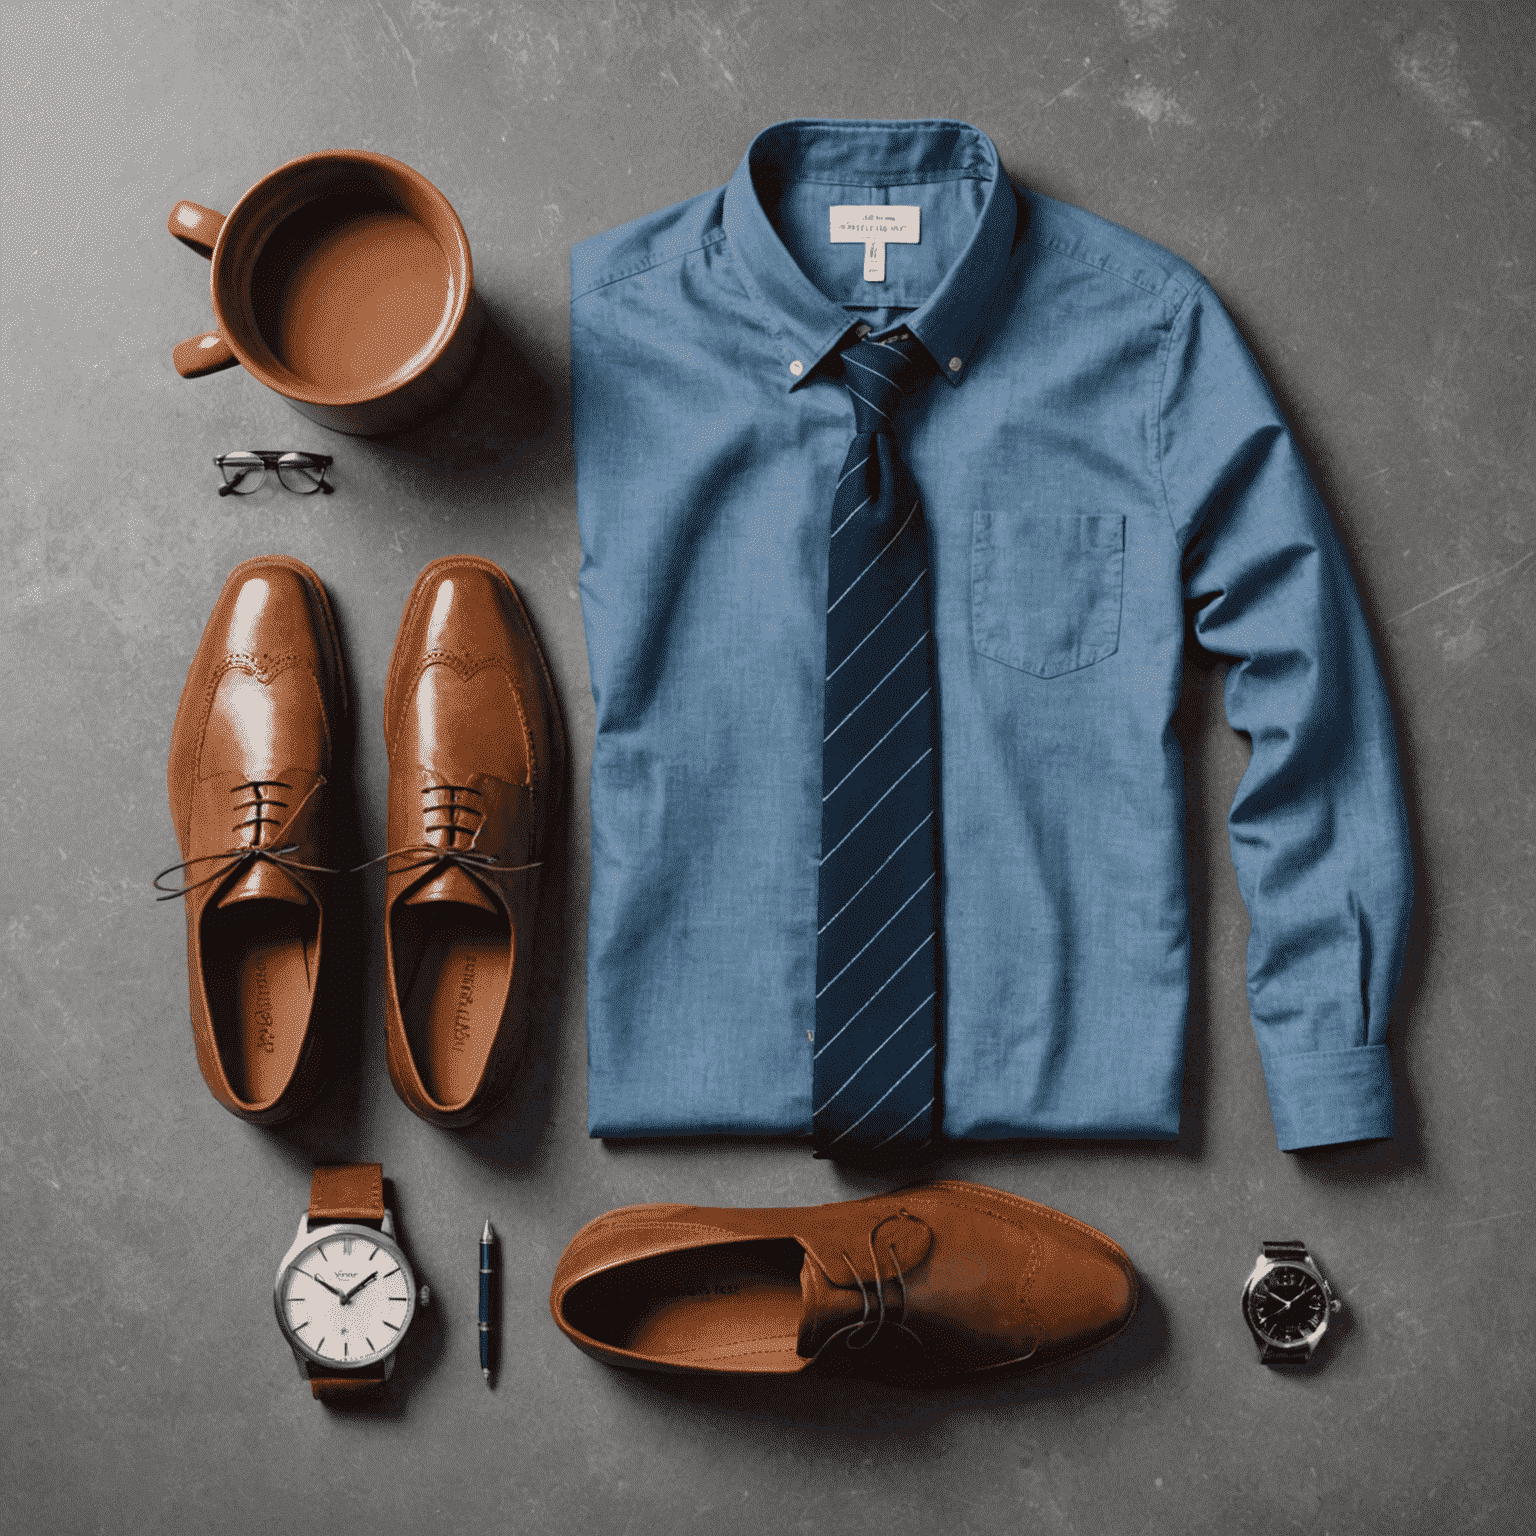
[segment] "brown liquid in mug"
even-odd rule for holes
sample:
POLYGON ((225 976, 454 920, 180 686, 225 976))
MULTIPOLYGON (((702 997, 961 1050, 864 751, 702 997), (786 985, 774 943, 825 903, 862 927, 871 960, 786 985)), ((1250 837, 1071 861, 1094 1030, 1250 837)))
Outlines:
POLYGON ((307 204, 283 220, 264 244, 253 272, 251 290, 258 328, 280 363, 307 383, 322 389, 356 393, 384 385, 410 368, 433 346, 452 305, 452 277, 448 260, 430 232, 377 191, 348 189, 307 204))

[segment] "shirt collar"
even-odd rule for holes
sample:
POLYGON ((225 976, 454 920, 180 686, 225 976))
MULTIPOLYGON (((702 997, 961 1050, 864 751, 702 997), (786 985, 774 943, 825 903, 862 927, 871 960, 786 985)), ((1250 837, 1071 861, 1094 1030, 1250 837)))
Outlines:
POLYGON ((723 227, 752 287, 776 323, 785 357, 787 388, 804 383, 856 323, 846 310, 818 290, 797 265, 765 214, 754 179, 793 176, 834 177, 874 185, 933 179, 945 172, 971 175, 988 183, 979 219, 967 247, 925 302, 902 321, 933 356, 939 372, 952 386, 961 384, 978 341, 987 304, 1005 272, 1015 234, 1018 203, 992 140, 977 128, 952 120, 897 121, 796 119, 769 126, 754 139, 725 190, 723 227))

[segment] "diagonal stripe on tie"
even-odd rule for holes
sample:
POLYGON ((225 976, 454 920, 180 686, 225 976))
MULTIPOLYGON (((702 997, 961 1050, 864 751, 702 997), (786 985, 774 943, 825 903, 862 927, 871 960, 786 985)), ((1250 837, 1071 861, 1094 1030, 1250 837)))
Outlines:
POLYGON ((833 1045, 901 974, 933 941, 934 935, 929 933, 920 943, 895 969, 835 1033, 827 1038, 824 1044, 819 1044, 814 1054, 818 1058, 833 1045))
POLYGON ((870 497, 865 499, 852 509, 838 526, 833 529, 831 536, 834 540, 862 509, 869 504, 870 497))
POLYGON ((909 905, 919 897, 936 876, 931 872, 922 882, 885 921, 872 937, 844 963, 840 970, 827 981, 818 991, 818 998, 827 991, 883 934, 901 915, 909 905))
POLYGON ((859 702, 841 716, 837 724, 824 738, 824 743, 830 741, 862 706, 870 700, 874 694, 917 649, 928 638, 929 632, 925 629, 874 686, 860 698, 859 702))
POLYGON ((881 558, 893 548, 919 511, 919 503, 914 501, 906 518, 890 539, 848 585, 844 589, 835 600, 829 601, 828 614, 836 609, 849 595, 858 584, 878 563, 881 558))
POLYGON ((914 702, 887 730, 879 739, 833 788, 825 793, 822 798, 824 803, 853 777, 873 753, 879 749, 911 714, 926 703, 932 692, 931 688, 925 688, 914 702))
POLYGON ((934 1000, 935 994, 930 993, 906 1018, 902 1020, 844 1081, 815 1112, 820 1113, 833 1099, 837 1098, 874 1059, 901 1031, 910 1022, 934 1000))
POLYGON ((823 854, 821 863, 824 867, 832 857, 880 806, 931 754, 932 748, 925 750, 923 756, 913 763, 889 786, 865 815, 839 839, 837 843, 823 854))
POLYGON ((931 1109, 935 1101, 932 1096, 915 1112, 913 1116, 889 1136, 876 1145, 876 1151, 895 1139, 909 1128, 922 1114, 931 1109))
POLYGON ((848 1157, 904 1155, 931 1140, 937 1101, 936 1060, 941 1028, 938 831, 938 720, 929 611, 927 533, 920 496, 898 454, 894 433, 903 396, 932 375, 933 364, 909 336, 890 344, 861 341, 843 349, 844 381, 854 413, 855 434, 835 491, 829 520, 822 844, 819 872, 816 1026, 813 1054, 813 1125, 818 1152, 848 1157))
POLYGON ((859 470, 863 469, 869 461, 869 457, 867 453, 863 458, 859 459, 857 463, 850 465, 843 470, 838 483, 839 490, 844 481, 859 470))
MULTIPOLYGON (((854 1121, 832 1139, 834 1143, 842 1140, 873 1114, 896 1089, 920 1066, 934 1054, 935 1047, 930 1045, 923 1054, 891 1086, 854 1121)), ((883 1138, 876 1146, 882 1146, 889 1138, 883 1138)))
MULTIPOLYGON (((892 605, 843 659, 828 671, 827 679, 829 683, 875 634, 879 633, 884 623, 898 611, 897 605, 892 605)), ((927 574, 925 569, 915 577, 897 601, 898 605, 915 590, 927 574)))
POLYGON ((819 929, 818 933, 822 932, 846 912, 848 908, 868 887, 871 883, 905 847, 910 840, 925 828, 932 819, 933 814, 930 810, 906 836, 859 888, 819 929))

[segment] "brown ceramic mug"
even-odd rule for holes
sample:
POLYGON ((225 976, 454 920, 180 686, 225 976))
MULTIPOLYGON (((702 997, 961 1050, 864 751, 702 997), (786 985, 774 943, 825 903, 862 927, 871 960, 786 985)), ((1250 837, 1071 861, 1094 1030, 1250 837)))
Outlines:
POLYGON ((211 259, 211 297, 219 329, 184 341, 172 353, 177 372, 188 379, 239 364, 313 420, 340 432, 368 436, 398 430, 434 412, 462 386, 474 362, 485 314, 474 292, 471 255, 463 227, 447 199, 424 177, 399 161, 367 151, 341 150, 305 155, 274 170, 245 192, 227 217, 186 200, 177 204, 167 221, 170 233, 211 259))

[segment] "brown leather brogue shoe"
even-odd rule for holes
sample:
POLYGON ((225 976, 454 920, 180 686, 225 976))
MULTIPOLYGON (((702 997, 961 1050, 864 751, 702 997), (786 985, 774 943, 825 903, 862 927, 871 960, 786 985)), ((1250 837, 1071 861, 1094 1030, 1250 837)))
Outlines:
POLYGON ((529 619, 510 580, 491 561, 451 556, 425 568, 407 601, 388 674, 384 722, 389 764, 386 924, 387 1060, 392 1082, 408 1108, 436 1125, 461 1126, 480 1118, 506 1091, 524 1040, 531 949, 549 826, 559 801, 564 772, 564 732, 554 689, 529 619))
POLYGON ((1125 1252, 1095 1229, 1042 1205, 978 1184, 943 1180, 861 1200, 812 1207, 744 1209, 649 1204, 616 1210, 586 1225, 569 1244, 556 1270, 550 1304, 556 1323, 582 1350, 609 1365, 670 1372, 772 1374, 853 1369, 907 1382, 935 1381, 1022 1365, 1041 1366, 1105 1341, 1125 1326, 1135 1310, 1139 1285, 1125 1252))
POLYGON ((334 733, 347 704, 335 623, 322 584, 309 566, 275 555, 247 561, 230 573, 192 661, 173 727, 168 773, 169 803, 183 857, 184 884, 178 892, 186 901, 191 1021, 200 1069, 216 1100, 241 1118, 266 1125, 286 1119, 307 1105, 319 1084, 322 1067, 316 1004, 321 975, 327 779, 332 767, 334 733))

